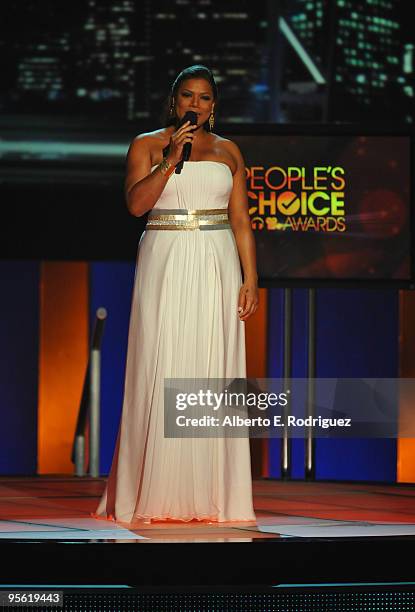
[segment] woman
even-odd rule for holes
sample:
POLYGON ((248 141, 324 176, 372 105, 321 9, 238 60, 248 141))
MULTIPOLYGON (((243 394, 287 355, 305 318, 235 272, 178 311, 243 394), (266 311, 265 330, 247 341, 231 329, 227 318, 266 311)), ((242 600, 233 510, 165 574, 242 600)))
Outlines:
POLYGON ((236 144, 213 133, 217 88, 209 68, 196 65, 182 71, 173 84, 169 100, 169 118, 164 128, 137 136, 128 149, 125 190, 128 209, 135 217, 150 212, 145 231, 139 242, 130 321, 123 410, 113 462, 106 489, 95 514, 126 523, 160 521, 204 521, 209 522, 254 521, 248 438, 164 438, 164 378, 242 378, 246 377, 244 322, 257 310, 258 298, 255 247, 248 210, 244 161, 236 144), (182 159, 184 143, 191 143, 191 159, 183 163, 179 174, 174 170, 182 159), (179 124, 188 110, 197 113, 197 125, 179 124), (243 268, 242 284, 240 260, 243 268))

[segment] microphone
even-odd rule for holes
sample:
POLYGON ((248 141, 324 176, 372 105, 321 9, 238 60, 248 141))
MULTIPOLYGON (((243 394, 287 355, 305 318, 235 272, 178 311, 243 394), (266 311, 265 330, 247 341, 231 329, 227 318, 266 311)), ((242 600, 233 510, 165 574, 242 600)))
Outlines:
MULTIPOLYGON (((183 152, 181 161, 176 165, 175 173, 180 174, 184 163, 184 161, 188 161, 190 157, 192 148, 192 142, 186 142, 183 147, 183 152)), ((190 120, 191 125, 197 125, 197 114, 193 111, 187 111, 184 116, 179 123, 180 128, 183 124, 190 120)))

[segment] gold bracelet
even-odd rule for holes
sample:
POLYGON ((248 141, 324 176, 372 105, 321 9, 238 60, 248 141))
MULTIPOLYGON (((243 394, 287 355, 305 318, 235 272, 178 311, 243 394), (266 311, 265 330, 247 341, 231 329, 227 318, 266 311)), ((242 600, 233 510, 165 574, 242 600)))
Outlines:
POLYGON ((172 167, 172 164, 168 161, 166 157, 164 157, 160 163, 159 165, 162 175, 165 176, 171 173, 169 171, 171 168, 173 172, 174 167, 172 167))

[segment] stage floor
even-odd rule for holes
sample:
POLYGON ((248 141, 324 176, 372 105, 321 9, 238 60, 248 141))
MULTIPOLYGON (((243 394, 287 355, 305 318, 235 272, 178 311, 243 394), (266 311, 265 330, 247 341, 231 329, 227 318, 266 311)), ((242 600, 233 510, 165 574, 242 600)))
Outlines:
MULTIPOLYGON (((308 537, 318 536, 322 527, 331 528, 329 534, 347 537, 348 532, 340 527, 355 527, 361 530, 349 530, 350 535, 364 535, 362 529, 365 525, 405 527, 409 536, 412 524, 415 536, 415 485, 385 485, 371 484, 258 480, 253 482, 254 504, 257 522, 207 524, 195 521, 185 523, 177 521, 127 524, 92 519, 90 514, 95 510, 105 485, 105 479, 43 476, 31 478, 0 477, 0 536, 25 540, 25 533, 33 531, 33 525, 39 532, 39 537, 53 538, 53 532, 47 532, 48 524, 57 532, 60 522, 63 529, 68 528, 67 538, 76 527, 111 531, 118 526, 138 535, 137 542, 144 543, 151 541, 167 542, 218 541, 270 539, 296 535, 302 537, 301 529, 296 531, 295 527, 308 527, 303 533, 308 537)), ((407 535, 403 533, 395 532, 385 529, 384 535, 407 535)), ((383 535, 381 531, 372 530, 373 535, 383 535)), ((94 535, 86 533, 84 538, 91 539, 94 535)))
POLYGON ((105 485, 105 479, 44 476, 31 478, 0 477, 0 535, 2 583, 39 583, 150 585, 282 585, 303 583, 366 582, 415 581, 415 568, 408 558, 412 558, 415 541, 415 485, 382 485, 376 484, 258 480, 253 483, 256 523, 234 523, 164 522, 130 525, 91 518, 105 485), (144 548, 126 544, 147 544, 144 548))

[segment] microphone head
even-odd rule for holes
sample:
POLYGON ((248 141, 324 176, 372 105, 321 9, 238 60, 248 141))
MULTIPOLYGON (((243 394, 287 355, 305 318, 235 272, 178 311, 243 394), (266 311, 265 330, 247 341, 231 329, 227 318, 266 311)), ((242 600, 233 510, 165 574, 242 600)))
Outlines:
MULTIPOLYGON (((189 160, 190 158, 192 147, 192 142, 186 142, 183 146, 183 153, 181 162, 177 164, 175 172, 178 174, 180 173, 184 162, 189 160)), ((189 120, 192 125, 197 125, 197 114, 193 111, 187 111, 183 117, 180 121, 179 126, 180 127, 189 120)))
POLYGON ((192 111, 187 111, 184 116, 180 122, 181 126, 182 125, 188 121, 190 121, 191 125, 197 125, 197 116, 196 112, 192 111))

